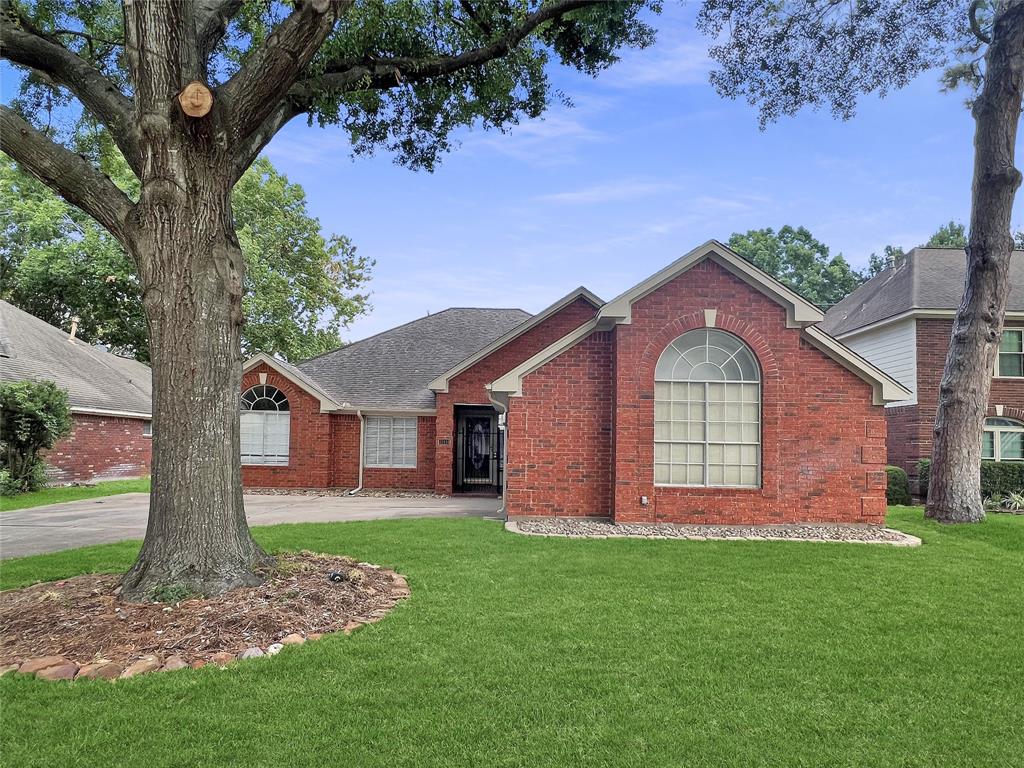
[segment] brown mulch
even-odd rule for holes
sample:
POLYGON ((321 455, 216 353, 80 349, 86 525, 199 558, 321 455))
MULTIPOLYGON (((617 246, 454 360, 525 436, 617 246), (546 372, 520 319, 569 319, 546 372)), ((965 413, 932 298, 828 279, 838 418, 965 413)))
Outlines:
POLYGON ((369 623, 377 620, 408 594, 404 579, 391 571, 342 557, 303 552, 279 555, 265 583, 256 587, 238 589, 217 597, 187 599, 174 603, 132 603, 120 601, 116 592, 121 576, 112 574, 92 574, 0 593, 0 665, 43 656, 61 656, 83 665, 99 658, 126 663, 148 654, 161 656, 178 655, 189 661, 208 660, 217 652, 238 653, 250 647, 265 647, 294 632, 304 636, 341 630, 352 622, 369 623), (330 572, 341 572, 347 579, 337 583, 327 579, 330 572))

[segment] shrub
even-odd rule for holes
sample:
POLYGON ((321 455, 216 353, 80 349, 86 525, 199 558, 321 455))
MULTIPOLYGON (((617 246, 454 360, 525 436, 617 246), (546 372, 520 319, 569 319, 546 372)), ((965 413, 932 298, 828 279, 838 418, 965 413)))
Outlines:
POLYGON ((52 382, 21 381, 12 383, 0 383, 0 411, 4 415, 0 422, 0 491, 5 495, 12 495, 37 489, 45 482, 45 468, 39 452, 53 447, 56 442, 70 433, 72 423, 67 394, 52 382))
MULTIPOLYGON (((997 496, 1001 497, 1006 495, 1024 490, 1024 462, 1008 462, 982 461, 980 473, 981 485, 981 494, 983 498, 997 496)), ((923 497, 927 497, 930 474, 930 459, 921 459, 918 464, 920 488, 920 493, 923 497)))
POLYGON ((888 505, 907 505, 911 503, 911 498, 908 475, 902 468, 890 465, 886 467, 887 482, 886 495, 888 505))

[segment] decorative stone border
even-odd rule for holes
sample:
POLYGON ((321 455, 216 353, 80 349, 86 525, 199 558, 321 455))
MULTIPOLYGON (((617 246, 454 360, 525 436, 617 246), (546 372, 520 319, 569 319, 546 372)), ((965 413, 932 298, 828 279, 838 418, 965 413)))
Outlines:
MULTIPOLYGON (((296 646, 320 639, 326 633, 311 633, 307 635, 290 633, 265 648, 250 647, 237 654, 225 651, 213 654, 209 659, 196 659, 190 662, 181 656, 146 655, 128 664, 101 659, 82 665, 61 656, 51 656, 32 658, 19 663, 0 666, 0 677, 10 673, 34 676, 41 680, 125 679, 152 672, 166 672, 184 669, 198 669, 209 664, 222 668, 237 661, 276 655, 288 646, 296 646)), ((368 615, 352 617, 340 631, 348 636, 364 625, 380 622, 399 602, 407 598, 410 592, 406 578, 399 574, 369 563, 358 564, 392 576, 392 588, 389 605, 371 611, 368 615)))
POLYGON ((922 543, 920 538, 894 529, 865 526, 833 524, 800 524, 737 526, 721 525, 686 525, 665 523, 649 524, 626 523, 618 524, 605 520, 573 518, 538 518, 506 521, 505 530, 527 536, 599 539, 608 538, 675 539, 701 541, 773 541, 881 544, 899 547, 919 547, 922 543))

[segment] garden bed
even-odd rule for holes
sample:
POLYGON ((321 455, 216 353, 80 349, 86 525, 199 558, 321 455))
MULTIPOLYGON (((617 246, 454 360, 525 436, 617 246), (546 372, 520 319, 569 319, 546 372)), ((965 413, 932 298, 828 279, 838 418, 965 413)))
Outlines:
POLYGON ((342 557, 303 553, 281 554, 263 584, 208 598, 184 598, 171 602, 129 603, 118 599, 120 575, 91 574, 0 593, 0 666, 60 679, 78 676, 131 676, 127 670, 174 669, 277 653, 284 644, 298 644, 338 630, 349 632, 363 624, 375 622, 388 613, 399 600, 409 595, 405 579, 392 571, 342 557))

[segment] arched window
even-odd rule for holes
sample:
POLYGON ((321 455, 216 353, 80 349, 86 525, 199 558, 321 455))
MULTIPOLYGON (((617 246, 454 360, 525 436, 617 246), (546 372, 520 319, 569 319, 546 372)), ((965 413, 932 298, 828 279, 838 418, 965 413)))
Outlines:
POLYGON ((288 398, 277 388, 267 385, 257 385, 248 390, 241 396, 241 460, 243 464, 274 465, 288 465, 290 435, 290 416, 288 398))
POLYGON ((1024 461, 1024 423, 1007 418, 997 417, 985 419, 982 446, 982 458, 987 460, 1004 461, 1024 461))
POLYGON ((717 329, 699 329, 685 333, 670 344, 659 358, 655 372, 655 484, 665 485, 758 487, 760 483, 760 369, 751 350, 736 336, 717 329))

